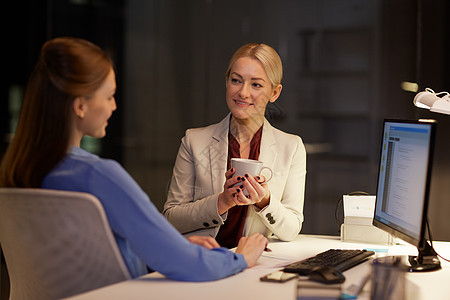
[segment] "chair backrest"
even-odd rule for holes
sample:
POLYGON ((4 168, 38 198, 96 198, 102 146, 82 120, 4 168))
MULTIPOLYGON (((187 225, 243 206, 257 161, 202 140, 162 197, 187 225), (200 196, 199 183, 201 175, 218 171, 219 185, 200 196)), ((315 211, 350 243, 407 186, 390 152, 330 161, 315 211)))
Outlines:
POLYGON ((54 299, 67 297, 124 280, 130 279, 130 275, 124 262, 108 223, 103 207, 98 199, 94 196, 86 193, 39 189, 17 188, 0 188, 0 243, 3 250, 10 279, 10 299, 54 299))

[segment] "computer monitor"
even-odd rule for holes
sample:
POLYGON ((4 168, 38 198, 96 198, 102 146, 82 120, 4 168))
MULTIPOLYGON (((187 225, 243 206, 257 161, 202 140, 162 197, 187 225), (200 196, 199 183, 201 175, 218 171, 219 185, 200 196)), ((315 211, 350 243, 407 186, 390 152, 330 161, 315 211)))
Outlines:
POLYGON ((404 261, 409 267, 409 271, 428 271, 440 269, 440 262, 432 246, 425 237, 427 222, 427 213, 436 125, 436 120, 399 120, 385 119, 383 125, 376 200, 373 225, 417 247, 419 256, 412 256, 404 257, 404 261))

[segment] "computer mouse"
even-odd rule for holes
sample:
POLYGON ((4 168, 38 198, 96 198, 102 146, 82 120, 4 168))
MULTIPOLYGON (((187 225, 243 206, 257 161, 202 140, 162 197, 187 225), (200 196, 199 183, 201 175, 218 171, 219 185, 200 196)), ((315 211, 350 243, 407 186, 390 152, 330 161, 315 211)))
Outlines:
POLYGON ((313 268, 308 275, 308 278, 313 281, 330 284, 338 283, 342 283, 346 280, 344 276, 341 272, 330 266, 319 266, 313 268))

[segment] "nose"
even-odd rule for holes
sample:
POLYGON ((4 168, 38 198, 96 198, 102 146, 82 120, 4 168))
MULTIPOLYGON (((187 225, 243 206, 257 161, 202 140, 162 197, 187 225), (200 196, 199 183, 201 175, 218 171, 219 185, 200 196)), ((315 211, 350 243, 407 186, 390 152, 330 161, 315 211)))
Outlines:
POLYGON ((248 85, 249 84, 242 84, 241 89, 239 91, 239 96, 243 99, 244 99, 248 98, 250 93, 250 89, 248 85))

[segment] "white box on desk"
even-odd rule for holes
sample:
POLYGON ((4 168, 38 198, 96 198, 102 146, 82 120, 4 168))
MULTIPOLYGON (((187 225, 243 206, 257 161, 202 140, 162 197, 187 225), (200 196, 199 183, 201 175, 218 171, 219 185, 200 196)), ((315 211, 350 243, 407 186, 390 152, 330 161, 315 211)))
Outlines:
POLYGON ((343 195, 344 209, 344 222, 341 226, 341 240, 345 242, 358 242, 379 244, 386 245, 393 245, 394 241, 393 237, 388 233, 372 225, 372 221, 375 208, 375 196, 357 196, 343 195))
MULTIPOLYGON (((357 224, 347 224, 343 223, 341 226, 341 240, 345 242, 359 242, 376 244, 387 245, 393 245, 394 241, 393 237, 388 233, 372 225, 357 224)), ((367 222, 368 220, 371 224, 371 219, 369 219, 364 221, 367 222)))

